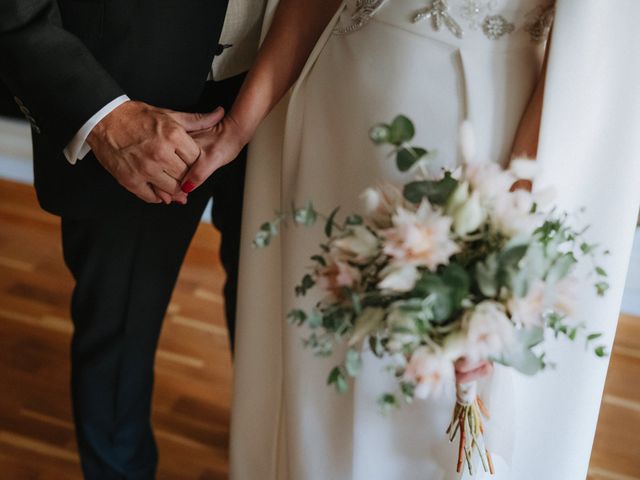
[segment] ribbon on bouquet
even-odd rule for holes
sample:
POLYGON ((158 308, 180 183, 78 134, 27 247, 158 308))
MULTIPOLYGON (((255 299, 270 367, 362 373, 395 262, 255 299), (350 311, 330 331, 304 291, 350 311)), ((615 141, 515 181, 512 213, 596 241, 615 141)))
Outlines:
POLYGON ((473 460, 474 450, 478 454, 484 471, 494 475, 494 468, 491 455, 485 444, 483 419, 488 419, 490 415, 486 407, 478 395, 478 386, 476 381, 456 385, 456 403, 447 433, 452 443, 459 436, 457 472, 461 472, 465 463, 470 475, 473 475, 473 460))

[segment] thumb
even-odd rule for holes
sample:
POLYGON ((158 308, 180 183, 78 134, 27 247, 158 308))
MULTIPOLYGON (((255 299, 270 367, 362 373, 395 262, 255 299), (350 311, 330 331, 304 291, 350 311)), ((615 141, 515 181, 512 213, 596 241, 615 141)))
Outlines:
POLYGON ((208 129, 216 125, 223 119, 225 112, 222 107, 218 107, 210 113, 189 113, 173 111, 167 111, 167 113, 174 121, 180 125, 189 133, 208 129))

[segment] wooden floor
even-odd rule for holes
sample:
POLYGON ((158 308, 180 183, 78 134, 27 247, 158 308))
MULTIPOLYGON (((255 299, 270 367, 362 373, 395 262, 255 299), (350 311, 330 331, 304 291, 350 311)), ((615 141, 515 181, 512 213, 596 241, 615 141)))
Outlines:
MULTIPOLYGON (((58 220, 38 210, 32 188, 0 180, 0 479, 72 480, 81 478, 70 413, 68 383, 69 370, 68 347, 71 331, 67 305, 72 286, 71 279, 62 262, 58 220)), ((161 456, 158 478, 166 480, 203 480, 226 479, 228 470, 228 435, 231 371, 220 293, 223 275, 216 256, 218 239, 210 225, 201 225, 189 252, 165 322, 157 359, 153 420, 161 456)), ((640 319, 622 316, 607 383, 589 475, 590 480, 640 480, 640 319)))

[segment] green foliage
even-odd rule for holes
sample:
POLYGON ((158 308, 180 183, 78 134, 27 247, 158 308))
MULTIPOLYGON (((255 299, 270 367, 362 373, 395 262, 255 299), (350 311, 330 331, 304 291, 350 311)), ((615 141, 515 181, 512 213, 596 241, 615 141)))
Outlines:
POLYGON ((291 325, 300 326, 307 320, 307 316, 306 312, 300 309, 294 309, 289 312, 287 316, 288 320, 291 325))
POLYGON ((306 206, 294 210, 294 221, 296 224, 308 227, 314 225, 317 219, 318 214, 310 201, 306 206))
POLYGON ((432 205, 444 205, 447 201, 458 185, 458 181, 452 177, 450 172, 446 172, 443 178, 439 180, 423 180, 411 182, 405 185, 403 191, 404 198, 408 201, 415 204, 419 204, 423 198, 427 198, 432 205))
POLYGON ((261 225, 260 230, 256 234, 253 241, 253 246, 257 248, 263 248, 269 245, 273 237, 279 234, 278 225, 282 218, 278 217, 278 218, 270 222, 266 222, 261 225))
POLYGON ((312 288, 315 284, 315 280, 313 278, 310 274, 306 274, 302 279, 300 284, 295 287, 296 296, 302 296, 306 295, 307 291, 312 288))
POLYGON ((349 349, 346 354, 345 363, 345 368, 349 376, 356 377, 360 371, 362 366, 362 361, 361 356, 359 352, 353 349, 349 349))
POLYGON ((423 272, 412 292, 412 296, 426 298, 431 314, 430 320, 436 324, 442 324, 447 322, 460 307, 463 300, 469 295, 470 281, 468 273, 459 265, 453 263, 443 267, 439 275, 428 271, 423 272))
POLYGON ((415 128, 412 121, 404 115, 398 115, 392 122, 389 128, 389 133, 388 142, 394 145, 399 146, 406 142, 410 141, 415 136, 415 128))
POLYGON ((396 396, 392 394, 386 393, 379 397, 377 402, 380 409, 383 414, 389 414, 390 412, 399 408, 399 403, 396 396))
POLYGON ((595 284, 596 291, 598 296, 604 296, 610 286, 608 282, 604 281, 600 281, 595 284))
POLYGON ((418 147, 402 147, 397 151, 396 156, 396 164, 398 169, 402 172, 408 171, 420 160, 428 153, 424 148, 418 147))
POLYGON ((544 341, 544 330, 540 327, 534 327, 525 329, 523 328, 516 331, 516 341, 512 348, 507 351, 499 358, 494 359, 499 363, 513 368, 526 375, 533 375, 545 368, 544 356, 537 356, 531 349, 538 345, 544 341))
POLYGON ((341 207, 336 207, 331 213, 328 218, 325 225, 325 234, 327 237, 331 237, 332 235, 333 230, 335 222, 335 218, 340 208, 341 207))
POLYGON ((483 261, 479 261, 475 266, 475 279, 481 293, 488 298, 496 297, 498 293, 499 283, 498 275, 500 266, 497 253, 492 253, 483 261))
POLYGON ((354 214, 349 216, 348 216, 345 221, 346 225, 353 226, 361 225, 364 223, 364 219, 360 215, 354 214))
POLYGON ((338 393, 344 393, 348 391, 348 385, 346 373, 343 367, 336 367, 331 370, 326 383, 330 386, 333 385, 338 393))

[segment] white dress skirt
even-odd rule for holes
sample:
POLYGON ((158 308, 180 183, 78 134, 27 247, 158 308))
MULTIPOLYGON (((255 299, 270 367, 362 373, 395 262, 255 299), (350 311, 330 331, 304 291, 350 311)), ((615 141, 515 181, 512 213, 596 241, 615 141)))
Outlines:
MULTIPOLYGON (((302 344, 303 330, 287 325, 286 314, 291 308, 308 306, 313 299, 295 298, 294 291, 320 241, 320 230, 288 229, 266 250, 253 250, 250 241, 262 223, 279 211, 312 200, 317 209, 328 212, 340 204, 342 213, 360 210, 359 193, 380 181, 403 182, 385 148, 375 147, 368 139, 368 128, 402 113, 413 119, 418 133, 413 143, 438 152, 434 166, 453 168, 460 162, 458 132, 461 121, 470 120, 476 131, 478 161, 507 163, 516 129, 539 75, 550 10, 539 0, 451 0, 447 2, 427 0, 348 1, 327 27, 291 93, 266 120, 251 145, 246 190, 239 294, 231 450, 231 479, 236 480, 442 480, 461 478, 455 471, 456 449, 443 434, 450 419, 452 398, 417 401, 386 417, 379 413, 376 398, 393 384, 380 360, 365 354, 364 369, 345 396, 326 386, 326 376, 337 360, 316 358, 302 344), (438 31, 430 19, 415 24, 411 20, 416 12, 433 5, 446 8, 433 13, 444 20, 438 31), (372 6, 373 15, 357 16, 361 6, 372 6)), ((610 343, 614 335, 640 197, 639 112, 621 99, 620 88, 639 99, 640 69, 632 54, 639 37, 629 16, 640 15, 640 2, 616 0, 625 12, 605 8, 596 0, 558 0, 547 78, 539 157, 545 174, 542 183, 556 185, 560 207, 572 211, 584 205, 588 213, 581 220, 592 225, 591 239, 609 247, 613 253, 606 261, 612 287, 605 299, 596 298, 589 284, 580 290, 580 314, 593 330, 603 331, 610 343)), ((559 367, 531 379, 498 368, 484 390, 493 415, 487 425, 499 480, 584 480, 608 361, 591 358, 580 345, 560 344, 550 350, 559 367)))

